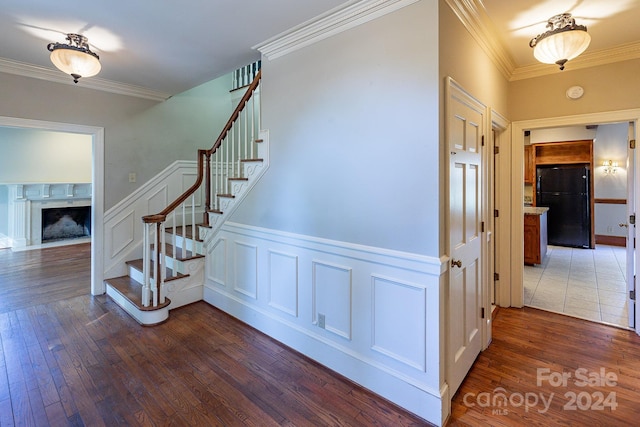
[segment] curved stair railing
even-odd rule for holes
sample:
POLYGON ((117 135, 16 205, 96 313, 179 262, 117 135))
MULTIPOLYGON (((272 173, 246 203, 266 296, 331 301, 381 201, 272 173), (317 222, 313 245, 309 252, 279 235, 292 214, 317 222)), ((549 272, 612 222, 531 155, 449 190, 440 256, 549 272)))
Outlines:
POLYGON ((157 307, 165 304, 166 297, 165 286, 166 279, 179 273, 179 264, 175 260, 182 260, 199 256, 196 242, 199 240, 199 226, 209 227, 209 214, 221 214, 221 199, 234 197, 231 191, 231 182, 239 180, 248 180, 243 175, 243 162, 261 160, 253 158, 257 152, 256 143, 260 142, 257 135, 260 128, 260 111, 257 93, 262 73, 258 70, 253 80, 217 139, 210 149, 199 149, 197 155, 197 177, 194 184, 159 213, 142 217, 144 225, 143 236, 143 267, 142 306, 147 307, 157 307), (204 209, 202 213, 202 222, 198 222, 198 208, 202 204, 198 196, 204 196, 204 209), (171 232, 170 242, 166 241, 167 223, 171 232))

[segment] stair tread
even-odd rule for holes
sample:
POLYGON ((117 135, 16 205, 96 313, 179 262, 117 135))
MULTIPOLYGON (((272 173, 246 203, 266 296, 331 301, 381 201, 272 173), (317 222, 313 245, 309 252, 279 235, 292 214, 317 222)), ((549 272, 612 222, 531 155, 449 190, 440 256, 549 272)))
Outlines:
MULTIPOLYGON (((174 272, 173 275, 171 269, 167 268, 166 271, 166 275, 165 282, 182 278, 188 277, 190 274, 185 274, 174 272)), ((141 272, 143 272, 143 259, 136 259, 138 260, 127 261, 126 264, 132 267, 141 272)), ((152 260, 151 262, 152 266, 153 264, 152 260)))
POLYGON ((106 279, 105 282, 136 306, 140 311, 152 311, 162 309, 169 305, 171 302, 169 298, 165 298, 165 302, 154 307, 150 306, 145 308, 142 304, 142 289, 143 285, 128 276, 121 276, 114 278, 106 279))
MULTIPOLYGON (((202 258, 204 257, 204 255, 198 254, 188 250, 183 250, 183 256, 177 257, 174 251, 174 246, 169 243, 166 243, 166 255, 176 260, 181 261, 185 261, 193 259, 202 258)), ((156 245, 152 244, 150 249, 153 251, 156 245)))
MULTIPOLYGON (((166 230, 164 231, 171 234, 177 234, 175 235, 182 238, 182 234, 183 226, 177 226, 176 228, 175 226, 176 233, 174 233, 174 229, 173 227, 164 229, 166 230)), ((186 238, 193 239, 194 239, 192 231, 193 231, 193 227, 191 225, 187 225, 189 226, 186 226, 185 234, 186 238)), ((195 238, 196 241, 202 242, 202 240, 198 238, 195 238)), ((206 226, 203 224, 197 224, 197 226, 206 226)))
POLYGON ((240 162, 262 162, 265 160, 261 158, 254 158, 252 159, 241 159, 240 162))

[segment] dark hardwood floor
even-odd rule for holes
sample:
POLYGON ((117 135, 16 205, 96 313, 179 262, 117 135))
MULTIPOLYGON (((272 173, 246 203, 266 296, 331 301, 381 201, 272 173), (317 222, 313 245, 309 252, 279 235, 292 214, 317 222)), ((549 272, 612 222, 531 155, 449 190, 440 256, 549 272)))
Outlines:
MULTIPOLYGON (((90 297, 89 244, 21 252, 0 250, 0 426, 102 426, 121 425, 142 426, 167 425, 228 426, 309 425, 400 426, 428 424, 396 406, 359 387, 203 302, 171 311, 169 322, 153 327, 141 327, 105 296, 90 297)), ((499 310, 495 319, 492 345, 480 355, 452 402, 451 426, 628 426, 640 424, 640 338, 633 332, 528 308, 499 310)))
POLYGON ((22 252, 0 251, 0 426, 163 426, 168 425, 225 426, 314 425, 394 426, 427 425, 424 421, 352 383, 205 303, 201 302, 172 311, 168 322, 154 327, 141 327, 106 296, 90 297, 90 251, 87 244, 22 252))
POLYGON ((90 243, 15 252, 9 249, 0 249, 0 314, 48 302, 56 301, 86 294, 90 292, 90 283, 91 279, 90 262, 91 250, 90 243))
POLYGON ((480 354, 469 374, 453 399, 450 426, 640 426, 640 338, 635 332, 531 308, 518 309, 500 309, 494 321, 492 345, 480 354))

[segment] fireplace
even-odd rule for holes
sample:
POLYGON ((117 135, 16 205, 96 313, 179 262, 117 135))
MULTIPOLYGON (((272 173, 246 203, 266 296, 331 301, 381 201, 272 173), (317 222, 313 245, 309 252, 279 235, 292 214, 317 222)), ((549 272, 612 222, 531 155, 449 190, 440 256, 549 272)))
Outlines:
POLYGON ((84 237, 89 237, 91 234, 91 206, 83 206, 81 207, 70 207, 42 209, 42 243, 84 237))
POLYGON ((91 217, 92 189, 90 183, 29 183, 25 184, 9 184, 8 210, 9 236, 12 249, 38 245, 43 243, 62 244, 73 244, 91 236, 91 217))

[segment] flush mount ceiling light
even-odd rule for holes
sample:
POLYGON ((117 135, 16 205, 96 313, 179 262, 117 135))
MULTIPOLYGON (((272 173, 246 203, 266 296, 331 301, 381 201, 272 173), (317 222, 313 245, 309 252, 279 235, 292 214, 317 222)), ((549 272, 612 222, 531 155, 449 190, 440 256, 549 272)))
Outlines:
POLYGON ((590 42, 591 38, 587 31, 586 26, 580 25, 576 25, 574 19, 570 13, 564 13, 553 16, 549 19, 547 25, 548 31, 533 38, 528 44, 535 50, 533 52, 536 59, 543 63, 560 65, 559 66, 562 71, 566 62, 575 58, 586 50, 590 42))
POLYGON ((82 77, 89 77, 94 76, 100 72, 101 66, 98 55, 89 49, 88 40, 85 36, 77 34, 69 33, 66 38, 70 44, 56 43, 52 43, 48 44, 47 49, 51 52, 50 59, 55 66, 62 71, 72 76, 75 83, 82 77))

